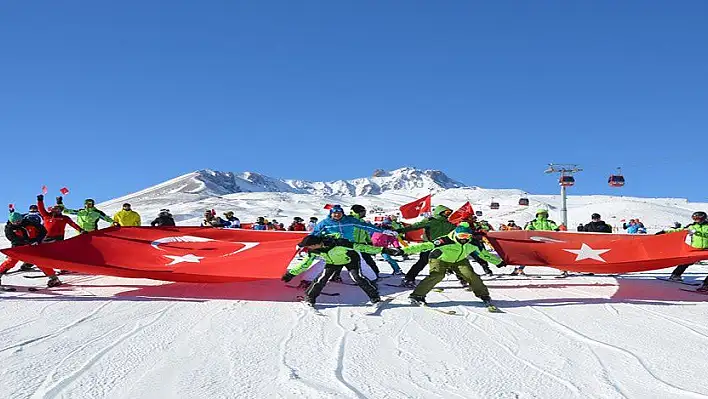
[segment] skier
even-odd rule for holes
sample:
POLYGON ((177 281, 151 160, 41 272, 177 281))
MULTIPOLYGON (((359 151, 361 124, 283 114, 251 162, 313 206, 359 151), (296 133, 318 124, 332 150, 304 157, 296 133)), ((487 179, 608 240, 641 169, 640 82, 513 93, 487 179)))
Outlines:
POLYGON ((41 213, 40 213, 37 205, 33 204, 29 206, 29 212, 22 217, 32 220, 34 223, 43 224, 43 219, 41 213))
POLYGON ((597 213, 593 213, 591 216, 591 222, 582 226, 582 230, 580 230, 580 225, 578 231, 600 233, 612 233, 612 227, 601 220, 601 216, 597 213))
POLYGON ((98 230, 98 226, 99 220, 103 220, 108 223, 112 224, 115 222, 103 212, 95 208, 95 201, 89 198, 85 200, 83 209, 78 210, 74 210, 66 208, 62 209, 64 214, 75 215, 77 216, 77 224, 86 232, 90 232, 98 230))
POLYGON ((151 222, 151 226, 155 227, 156 226, 176 226, 175 220, 168 209, 161 209, 157 217, 151 222))
POLYGON ((306 231, 307 227, 305 226, 304 221, 302 218, 298 217, 294 217, 293 221, 289 227, 288 226, 288 231, 306 231))
MULTIPOLYGON (((548 218, 549 216, 548 211, 544 209, 540 209, 536 212, 536 216, 534 220, 530 221, 525 225, 524 230, 541 231, 559 231, 558 225, 553 221, 548 218)), ((512 275, 525 275, 524 270, 525 266, 517 266, 511 274, 512 275)), ((563 276, 567 276, 568 274, 565 270, 562 273, 563 276)))
MULTIPOLYGON (((23 218, 23 215, 16 212, 10 213, 8 222, 5 227, 5 235, 13 247, 28 245, 37 245, 41 243, 46 236, 47 231, 42 225, 31 219, 23 218)), ((62 284, 53 269, 37 266, 49 279, 47 285, 49 287, 55 287, 62 284)), ((0 266, 0 285, 2 276, 17 264, 18 260, 8 257, 0 266)))
MULTIPOLYGON (((431 241, 448 234, 454 230, 456 226, 448 221, 448 217, 452 214, 452 210, 446 206, 438 205, 434 210, 432 216, 421 221, 408 226, 394 230, 400 234, 420 229, 425 229, 425 235, 426 241, 431 241)), ((417 262, 413 265, 400 284, 403 286, 411 288, 415 287, 415 279, 418 275, 428 263, 428 258, 431 251, 421 251, 417 262)))
MULTIPOLYGON (((391 226, 382 223, 381 227, 387 230, 380 233, 378 232, 372 233, 371 239, 374 246, 384 248, 396 248, 400 249, 400 244, 397 237, 397 233, 390 230, 391 226)), ((402 275, 404 274, 401 269, 396 260, 386 253, 382 253, 383 259, 390 265, 393 270, 393 275, 402 275)))
POLYGON ((122 210, 118 211, 113 217, 115 227, 116 226, 126 227, 133 226, 141 226, 141 218, 139 214, 131 209, 131 205, 128 203, 124 203, 122 206, 122 210))
POLYGON ((504 266, 503 260, 493 255, 484 249, 478 247, 472 243, 473 232, 467 222, 462 222, 453 232, 429 242, 408 247, 403 251, 410 254, 418 252, 429 251, 430 275, 424 279, 420 283, 408 297, 413 305, 422 305, 426 303, 426 295, 440 282, 444 279, 447 271, 451 269, 465 278, 471 289, 488 307, 492 307, 491 299, 487 288, 481 279, 472 269, 468 259, 471 254, 475 253, 487 261, 500 267, 504 266))
MULTIPOLYGON (((355 227, 354 230, 354 242, 359 244, 372 245, 370 233, 366 230, 355 227)), ((365 207, 356 203, 351 208, 350 216, 363 222, 365 217, 366 217, 367 211, 365 207)), ((361 253, 362 260, 373 270, 376 275, 377 279, 379 278, 380 270, 372 256, 367 253, 361 253)))
MULTIPOLYGON (((661 231, 656 234, 662 234, 668 232, 673 232, 685 230, 688 230, 691 237, 691 247, 708 251, 708 223, 706 211, 697 211, 692 214, 693 223, 689 224, 682 228, 676 229, 670 229, 666 231, 661 231)), ((671 281, 683 281, 681 276, 691 264, 684 264, 676 267, 669 278, 671 281)), ((704 292, 708 291, 708 277, 706 277, 701 287, 696 290, 698 291, 704 292)))
POLYGON ((223 219, 224 227, 233 228, 240 228, 241 226, 240 219, 234 216, 234 212, 232 211, 228 211, 224 213, 225 219, 223 219))
MULTIPOLYGON (((330 209, 329 216, 317 224, 311 235, 330 236, 337 238, 343 238, 356 243, 362 244, 362 242, 357 242, 363 240, 362 232, 382 232, 383 230, 356 217, 352 216, 345 216, 343 208, 339 205, 333 205, 330 209)), ((333 281, 341 281, 339 274, 333 274, 333 281)), ((378 269, 371 268, 378 278, 378 269)), ((371 266, 368 262, 367 265, 371 266)))
POLYGON ((46 236, 42 242, 47 243, 58 241, 63 241, 65 237, 65 229, 67 224, 82 234, 85 231, 69 217, 62 214, 63 208, 61 197, 57 197, 57 204, 49 208, 49 211, 45 208, 43 195, 37 195, 37 206, 43 220, 43 224, 47 232, 46 236))
POLYGON ((314 229, 318 222, 318 218, 316 217, 310 217, 309 221, 306 227, 306 231, 309 232, 315 231, 314 230, 314 229))
POLYGON ((345 239, 318 235, 307 235, 297 246, 307 250, 308 256, 303 262, 288 270, 282 277, 283 281, 288 282, 296 276, 309 268, 317 257, 323 258, 326 263, 323 271, 306 290, 305 303, 313 307, 319 295, 324 287, 334 274, 342 267, 346 267, 351 277, 356 283, 368 296, 372 304, 382 302, 376 285, 361 274, 361 260, 358 252, 375 254, 385 252, 393 254, 399 254, 400 250, 373 247, 368 245, 358 244, 345 239))

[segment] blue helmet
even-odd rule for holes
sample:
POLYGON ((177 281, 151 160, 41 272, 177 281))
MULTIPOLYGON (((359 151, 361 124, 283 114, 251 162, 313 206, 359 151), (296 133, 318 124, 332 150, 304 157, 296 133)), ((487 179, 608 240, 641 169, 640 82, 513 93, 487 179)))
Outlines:
POLYGON ((330 217, 333 213, 337 213, 338 212, 344 214, 344 210, 341 205, 333 205, 330 209, 329 213, 330 217))

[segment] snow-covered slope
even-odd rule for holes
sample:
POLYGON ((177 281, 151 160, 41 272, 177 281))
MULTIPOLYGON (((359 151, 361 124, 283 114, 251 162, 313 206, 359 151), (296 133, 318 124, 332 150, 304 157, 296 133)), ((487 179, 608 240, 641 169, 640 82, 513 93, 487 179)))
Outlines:
MULTIPOLYGON (((396 298, 374 315, 366 315, 365 296, 357 287, 330 283, 324 290, 341 296, 320 297, 321 317, 304 310, 295 297, 303 292, 276 281, 224 284, 190 284, 82 275, 62 276, 67 285, 47 292, 0 292, 0 363, 0 391, 5 398, 498 398, 707 398, 708 391, 701 377, 708 371, 708 326, 703 322, 708 316, 707 297, 679 289, 691 287, 656 280, 654 276, 667 275, 669 270, 619 276, 589 276, 555 280, 556 270, 534 266, 526 271, 542 276, 538 279, 508 278, 485 281, 503 314, 490 314, 451 277, 442 283, 443 292, 431 292, 428 299, 433 307, 457 311, 457 315, 444 315, 433 310, 408 306, 404 300, 411 291, 385 284, 398 282, 389 277, 379 284, 382 294, 396 298)), ((232 210, 245 222, 261 215, 287 222, 294 216, 324 216, 323 203, 362 204, 394 212, 398 206, 433 191, 433 203, 456 207, 468 200, 495 225, 514 218, 519 224, 531 219, 537 208, 547 208, 556 219, 561 202, 557 196, 527 195, 522 191, 459 187, 432 174, 398 170, 371 178, 331 183, 288 182, 259 175, 202 171, 185 175, 134 194, 98 205, 111 214, 126 200, 148 220, 164 207, 171 209, 180 224, 197 224, 205 209, 232 210), (530 198, 530 207, 517 205, 521 196, 530 198), (500 210, 490 210, 491 201, 500 202, 500 210)), ((676 220, 685 223, 692 212, 708 206, 679 199, 573 196, 568 199, 571 228, 596 211, 615 226, 623 218, 638 217, 655 230, 676 220)), ((45 279, 29 280, 17 274, 3 277, 3 283, 23 286, 44 284, 45 279)), ((708 266, 692 266, 684 276, 697 282, 708 273, 708 266)), ((387 264, 378 259, 384 273, 391 273, 387 264)), ((401 264, 407 271, 416 259, 401 264)), ((493 271, 510 273, 510 267, 493 271)))

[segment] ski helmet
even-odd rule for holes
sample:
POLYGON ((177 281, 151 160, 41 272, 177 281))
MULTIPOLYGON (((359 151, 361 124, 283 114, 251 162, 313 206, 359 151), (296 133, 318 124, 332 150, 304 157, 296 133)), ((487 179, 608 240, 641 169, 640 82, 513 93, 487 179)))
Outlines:
POLYGON ((705 211, 697 211, 692 214, 692 219, 694 220, 698 220, 702 222, 706 221, 706 219, 708 216, 705 211))
POLYGON ((18 212, 13 212, 9 214, 9 219, 8 217, 9 222, 13 223, 17 223, 23 220, 23 215, 18 212))
POLYGON ((598 213, 594 213, 591 215, 591 219, 596 220, 594 219, 600 220, 601 218, 601 217, 598 213))
POLYGON ((343 214, 344 212, 343 207, 342 209, 341 205, 335 205, 331 207, 329 214, 331 215, 334 213, 341 213, 343 214))
POLYGON ((84 203, 85 205, 92 204, 90 205, 95 205, 95 203, 94 199, 88 198, 86 199, 85 199, 84 203))
POLYGON ((366 208, 364 206, 357 204, 356 204, 351 207, 351 211, 357 214, 359 214, 363 212, 366 212, 366 208))

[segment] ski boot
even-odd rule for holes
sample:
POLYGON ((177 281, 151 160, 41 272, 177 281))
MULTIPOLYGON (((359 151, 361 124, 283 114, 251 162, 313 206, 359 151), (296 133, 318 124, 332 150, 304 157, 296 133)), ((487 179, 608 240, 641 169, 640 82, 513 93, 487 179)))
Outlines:
POLYGON ((396 270, 394 271, 393 271, 392 275, 396 276, 397 275, 401 275, 401 276, 405 274, 402 270, 396 270))
POLYGON ((668 280, 676 282, 680 282, 683 281, 682 277, 679 275, 671 274, 671 275, 668 279, 668 280))
POLYGON ((334 276, 328 281, 335 283, 343 283, 341 276, 334 276))
POLYGON ((513 276, 525 276, 526 274, 523 269, 517 267, 512 271, 510 275, 513 276))
POLYGON ((315 304, 315 300, 309 296, 305 296, 302 301, 303 304, 309 307, 314 308, 315 304))
POLYGON ((700 287, 695 290, 698 292, 708 292, 708 285, 707 283, 703 283, 700 287))
POLYGON ((491 298, 492 297, 486 296, 480 298, 483 302, 489 312, 500 312, 500 310, 492 303, 491 298))
POLYGON ((47 287, 57 287, 62 285, 62 283, 57 276, 50 276, 47 285, 47 287))
POLYGON ((415 280, 408 280, 404 278, 402 280, 400 285, 403 287, 410 288, 414 288, 416 287, 416 283, 415 280))
POLYGON ((483 269, 486 276, 490 277, 494 275, 492 271, 489 267, 487 267, 483 268, 483 269))
POLYGON ((409 298, 409 300, 412 305, 419 306, 423 306, 426 304, 425 297, 420 296, 410 295, 409 298))

